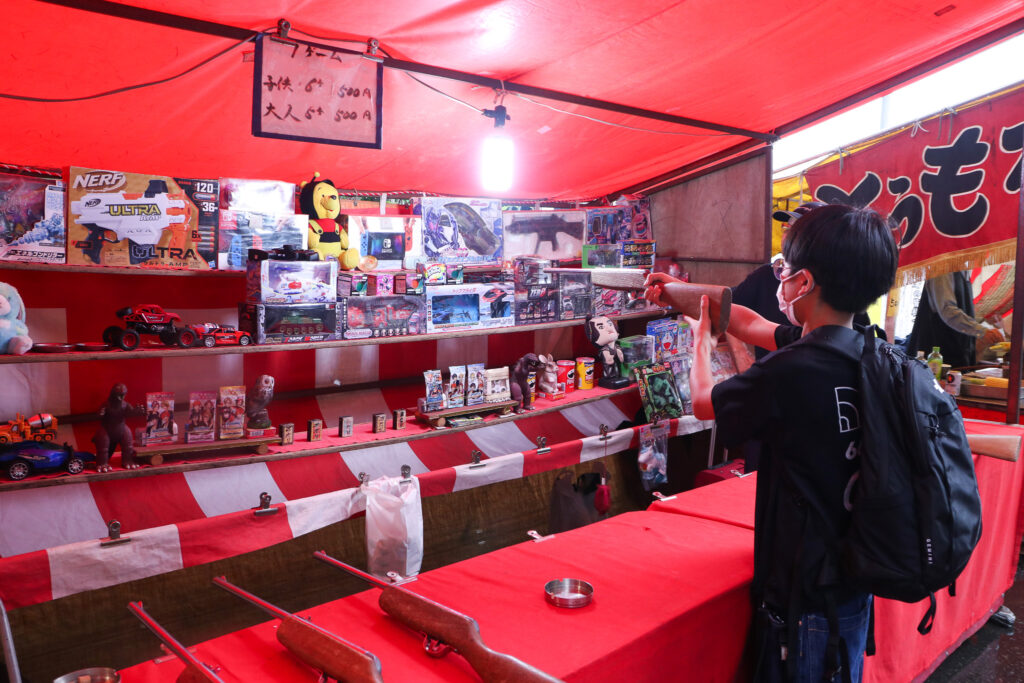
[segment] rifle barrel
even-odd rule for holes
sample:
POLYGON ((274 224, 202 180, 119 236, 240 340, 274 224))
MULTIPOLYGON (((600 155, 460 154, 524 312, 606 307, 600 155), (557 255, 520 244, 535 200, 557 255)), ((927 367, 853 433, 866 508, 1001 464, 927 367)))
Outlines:
POLYGON ((368 573, 362 571, 343 562, 342 562, 320 550, 314 552, 313 556, 318 559, 326 563, 341 569, 378 587, 378 588, 397 587, 382 580, 368 573))
POLYGON ((191 667, 203 673, 211 681, 223 683, 221 679, 200 661, 146 612, 141 602, 130 602, 128 608, 169 650, 186 664, 186 668, 191 667))
POLYGON ((233 584, 226 580, 224 575, 213 578, 213 583, 226 590, 242 598, 277 618, 284 619, 292 615, 284 610, 233 584))

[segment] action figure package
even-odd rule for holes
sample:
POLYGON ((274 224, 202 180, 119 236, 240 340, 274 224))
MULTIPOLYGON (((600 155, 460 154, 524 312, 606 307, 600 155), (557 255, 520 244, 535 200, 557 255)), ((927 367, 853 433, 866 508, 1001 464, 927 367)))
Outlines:
POLYGON ((466 406, 478 405, 484 403, 484 399, 486 380, 486 372, 484 363, 476 363, 466 365, 467 377, 466 406))
POLYGON ((177 438, 177 427, 173 417, 174 405, 174 394, 169 392, 152 392, 146 394, 146 424, 141 435, 141 443, 147 446, 151 445, 176 443, 177 438))
POLYGON ((642 367, 651 365, 654 361, 654 339, 647 335, 634 335, 618 339, 618 344, 623 353, 623 358, 620 362, 620 368, 621 376, 636 380, 637 376, 636 369, 642 367))
MULTIPOLYGON (((73 167, 69 167, 67 178, 67 263, 76 265, 163 267, 200 270, 210 270, 210 265, 204 256, 199 225, 200 211, 183 187, 173 177, 73 167)), ((216 185, 216 181, 195 180, 191 188, 205 190, 216 185)), ((208 244, 205 250, 209 255, 210 249, 208 244)))
POLYGON ((315 304, 261 304, 239 303, 239 329, 249 333, 257 344, 318 341, 325 341, 337 339, 339 334, 338 326, 337 303, 315 304))
POLYGON ((559 320, 565 320, 584 319, 592 315, 594 300, 590 273, 579 269, 562 269, 557 272, 559 307, 559 320))
POLYGON ((638 368, 636 372, 641 399, 648 422, 657 422, 661 420, 681 417, 683 413, 682 401, 679 393, 674 375, 670 363, 654 363, 656 364, 638 368))
POLYGON ((395 296, 352 297, 338 300, 339 336, 344 339, 361 339, 389 337, 423 333, 426 331, 425 304, 423 297, 417 296, 395 296))
POLYGON ((679 354, 679 347, 680 327, 677 319, 663 318, 647 322, 646 333, 654 339, 654 358, 655 362, 661 362, 674 355, 679 354))
POLYGON ((465 405, 466 366, 449 366, 450 371, 447 395, 447 405, 449 408, 462 407, 465 405))
POLYGON ((586 213, 580 210, 570 211, 507 211, 503 213, 504 235, 504 260, 510 261, 519 256, 531 255, 554 261, 574 261, 581 260, 586 213))
POLYGON ((551 260, 530 256, 517 256, 513 261, 514 298, 515 302, 514 311, 516 325, 553 322, 559 319, 559 296, 557 275, 547 271, 551 266, 551 260))
POLYGON ((271 259, 247 261, 246 293, 247 303, 284 304, 319 303, 332 302, 336 300, 338 261, 334 259, 327 261, 290 261, 271 259))
POLYGON ((413 232, 413 244, 407 245, 405 267, 410 268, 417 263, 476 264, 500 263, 503 257, 503 238, 501 200, 495 199, 429 197, 421 197, 414 202, 413 211, 422 217, 422 230, 413 232))
POLYGON ((593 306, 594 316, 613 316, 621 314, 625 310, 626 298, 626 291, 611 289, 600 286, 593 286, 593 306))
POLYGON ((644 425, 640 426, 639 442, 638 465, 641 475, 641 480, 645 490, 650 491, 667 482, 668 423, 663 422, 655 425, 644 425))
POLYGON ((692 415, 692 400, 689 382, 689 376, 692 363, 692 354, 688 352, 670 356, 665 360, 670 366, 674 375, 683 410, 683 414, 688 415, 692 415))
POLYGON ((377 259, 377 267, 381 269, 400 269, 405 266, 407 247, 412 241, 414 232, 418 231, 420 218, 412 216, 382 216, 348 215, 348 233, 350 246, 356 246, 362 256, 371 256, 377 259))
POLYGON ((59 181, 9 174, 0 173, 0 261, 34 262, 59 264, 65 262, 65 225, 64 218, 65 196, 63 183, 59 181))
POLYGON ((583 245, 582 250, 582 268, 603 268, 610 267, 614 268, 622 266, 622 259, 619 247, 613 244, 596 244, 592 245, 583 245))
POLYGON ((368 277, 367 273, 356 271, 339 271, 336 282, 336 295, 338 300, 350 297, 366 296, 368 287, 368 277))
POLYGON ((246 401, 245 386, 222 386, 219 391, 219 404, 218 408, 219 428, 219 439, 231 439, 242 438, 245 415, 245 405, 246 401))
POLYGON ((281 214, 261 213, 222 208, 219 212, 217 268, 225 270, 247 270, 248 250, 252 248, 267 250, 279 249, 289 245, 297 249, 306 249, 308 242, 308 227, 309 217, 303 214, 285 213, 281 214))
POLYGON ((722 343, 712 350, 710 361, 712 377, 714 385, 737 374, 737 370, 734 358, 728 344, 722 343))
POLYGON ((650 201, 647 197, 632 201, 619 202, 610 207, 591 208, 587 210, 587 244, 616 244, 625 240, 649 240, 653 238, 651 226, 650 201))
POLYGON ((442 378, 440 370, 429 370, 423 372, 426 386, 425 404, 425 411, 430 412, 440 410, 446 407, 445 395, 442 378))
POLYGON ((458 264, 426 263, 421 263, 416 264, 416 273, 422 276, 424 285, 464 284, 464 267, 458 264))
POLYGON ((487 284, 444 285, 426 288, 427 333, 447 331, 509 327, 515 324, 513 309, 514 286, 509 283, 493 283, 487 284))
POLYGON ((185 431, 185 443, 198 443, 211 442, 215 440, 217 393, 210 391, 190 392, 189 397, 189 416, 185 431))

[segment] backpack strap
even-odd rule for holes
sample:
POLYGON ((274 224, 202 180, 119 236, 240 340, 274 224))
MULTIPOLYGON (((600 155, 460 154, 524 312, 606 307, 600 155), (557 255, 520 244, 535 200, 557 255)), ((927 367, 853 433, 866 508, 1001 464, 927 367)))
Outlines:
POLYGON ((825 666, 823 674, 823 681, 833 682, 840 674, 842 683, 852 683, 849 661, 849 655, 844 638, 840 636, 838 609, 833 591, 826 591, 824 595, 826 607, 825 611, 828 624, 829 632, 825 655, 825 666))
POLYGON ((875 599, 870 600, 868 630, 866 639, 865 652, 865 656, 874 656, 876 653, 876 645, 874 636, 875 614, 875 599))
POLYGON ((935 595, 934 593, 929 593, 929 607, 916 629, 923 635, 928 634, 932 628, 937 606, 935 595))

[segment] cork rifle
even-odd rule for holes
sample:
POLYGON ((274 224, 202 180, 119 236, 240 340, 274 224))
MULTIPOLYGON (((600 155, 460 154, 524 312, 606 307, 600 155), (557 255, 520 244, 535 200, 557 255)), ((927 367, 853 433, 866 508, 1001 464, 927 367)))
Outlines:
POLYGON ((321 551, 316 551, 314 557, 330 565, 343 570, 380 588, 379 604, 385 612, 410 628, 424 634, 424 648, 427 654, 434 657, 442 657, 451 650, 458 652, 484 680, 490 683, 557 683, 559 680, 510 655, 491 650, 482 640, 477 622, 472 618, 397 585, 391 584, 342 562, 321 551))
POLYGON ((200 661, 146 612, 141 602, 130 602, 128 608, 145 626, 157 636, 168 650, 180 659, 185 664, 185 668, 175 681, 179 683, 224 683, 222 679, 217 675, 206 665, 200 661))
POLYGON ((351 643, 305 619, 277 607, 227 581, 223 575, 212 579, 216 585, 264 610, 281 621, 276 631, 278 641, 295 656, 324 675, 345 683, 382 683, 380 661, 374 654, 351 643))

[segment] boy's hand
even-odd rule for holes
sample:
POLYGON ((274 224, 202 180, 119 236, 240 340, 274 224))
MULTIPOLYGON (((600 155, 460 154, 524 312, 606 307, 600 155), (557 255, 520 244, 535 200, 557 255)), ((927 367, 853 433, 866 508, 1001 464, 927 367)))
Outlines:
POLYGON ((694 351, 696 352, 698 345, 705 344, 711 347, 711 329, 709 313, 709 299, 707 295, 702 295, 700 303, 701 314, 699 319, 695 320, 684 314, 683 318, 689 324, 693 332, 693 337, 694 351))
POLYGON ((664 284, 681 281, 679 279, 671 276, 666 273, 659 272, 649 274, 644 283, 644 298, 648 301, 658 306, 667 306, 661 299, 664 284))

